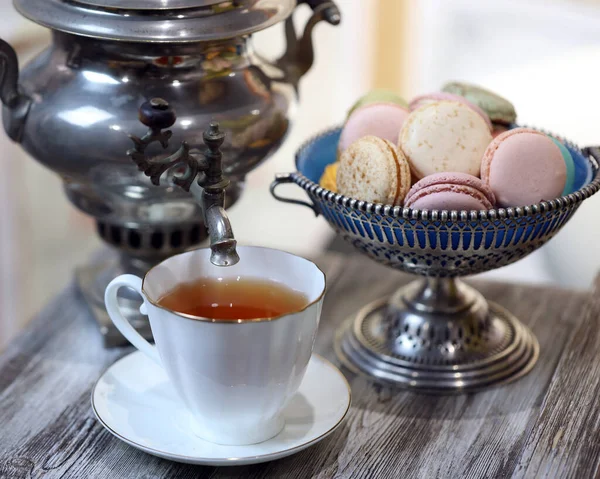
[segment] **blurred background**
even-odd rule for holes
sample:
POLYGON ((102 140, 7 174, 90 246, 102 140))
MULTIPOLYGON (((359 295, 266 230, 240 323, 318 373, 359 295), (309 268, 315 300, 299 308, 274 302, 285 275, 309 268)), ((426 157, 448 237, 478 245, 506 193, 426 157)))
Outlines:
MULTIPOLYGON (((342 121, 348 108, 358 96, 372 87, 390 88, 407 97, 439 89, 448 80, 464 80, 486 86, 511 100, 516 106, 520 122, 552 130, 581 145, 600 144, 598 77, 600 73, 600 0, 337 0, 344 18, 339 28, 319 24, 316 35, 317 55, 315 64, 301 84, 301 100, 291 135, 274 157, 249 175, 244 196, 229 212, 240 244, 258 244, 285 249, 306 256, 316 256, 330 245, 335 236, 323 219, 315 219, 309 210, 273 201, 267 189, 275 173, 293 171, 294 150, 310 135, 342 121)), ((95 234, 93 221, 73 208, 65 198, 59 178, 39 165, 1 133, 0 138, 0 318, 0 350, 43 305, 73 280, 73 269, 102 247, 95 234)), ((587 288, 600 267, 599 220, 600 196, 584 203, 571 222, 545 247, 520 262, 481 276, 511 281, 553 283, 572 288, 587 288)), ((25 62, 51 41, 47 31, 23 19, 14 11, 10 0, 0 0, 0 35, 17 49, 21 62, 25 62)), ((282 26, 276 26, 255 36, 255 48, 273 58, 283 51, 282 26)), ((308 10, 297 16, 299 26, 308 18, 308 10)), ((289 195, 303 195, 290 187, 289 195)))

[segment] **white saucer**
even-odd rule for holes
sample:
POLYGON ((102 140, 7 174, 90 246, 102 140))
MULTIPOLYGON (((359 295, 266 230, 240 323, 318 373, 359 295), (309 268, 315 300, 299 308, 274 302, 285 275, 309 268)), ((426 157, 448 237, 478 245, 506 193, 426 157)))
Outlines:
POLYGON ((134 352, 113 364, 98 380, 92 392, 92 408, 99 422, 112 434, 127 443, 150 454, 175 461, 194 464, 221 466, 251 464, 275 460, 298 452, 318 442, 334 431, 341 423, 349 409, 351 398, 350 388, 344 376, 333 364, 313 354, 301 386, 284 413, 286 423, 282 432, 270 440, 257 444, 245 446, 231 446, 214 444, 201 439, 189 429, 189 414, 173 391, 163 370, 140 352, 134 352))

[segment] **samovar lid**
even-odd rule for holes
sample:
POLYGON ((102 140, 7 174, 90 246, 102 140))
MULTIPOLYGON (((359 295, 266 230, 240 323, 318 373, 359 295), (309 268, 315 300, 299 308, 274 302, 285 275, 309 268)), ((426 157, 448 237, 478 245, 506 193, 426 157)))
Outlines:
POLYGON ((287 18, 296 5, 296 0, 14 0, 15 7, 25 17, 39 24, 52 29, 83 36, 121 41, 179 43, 225 39, 253 33, 264 29, 287 18))

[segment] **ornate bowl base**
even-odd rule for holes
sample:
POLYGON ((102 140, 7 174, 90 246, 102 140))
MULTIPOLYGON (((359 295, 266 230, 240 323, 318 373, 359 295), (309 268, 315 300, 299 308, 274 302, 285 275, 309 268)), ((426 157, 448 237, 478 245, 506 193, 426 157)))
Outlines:
POLYGON ((456 279, 450 278, 425 278, 413 282, 397 291, 391 298, 385 298, 368 304, 354 316, 348 319, 337 333, 335 344, 336 353, 345 366, 355 372, 364 373, 378 380, 414 390, 440 394, 470 392, 506 383, 522 376, 532 369, 539 355, 539 344, 531 331, 506 310, 484 298, 478 291, 456 279))

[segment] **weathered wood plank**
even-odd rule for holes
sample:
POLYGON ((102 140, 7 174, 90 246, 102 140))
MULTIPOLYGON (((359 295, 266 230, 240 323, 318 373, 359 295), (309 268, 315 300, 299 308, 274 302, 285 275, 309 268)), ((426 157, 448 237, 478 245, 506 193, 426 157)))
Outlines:
POLYGON ((0 477, 15 479, 63 474, 78 457, 79 453, 88 447, 90 439, 102 432, 90 413, 89 398, 91 386, 100 373, 126 351, 104 350, 101 339, 91 319, 71 287, 54 301, 9 347, 0 359, 0 423, 3 427, 0 442, 0 477))
MULTIPOLYGON (((89 395, 94 382, 105 368, 128 350, 106 350, 85 307, 71 289, 56 300, 0 358, 0 479, 74 477, 97 478, 278 478, 509 477, 517 466, 528 436, 532 438, 541 404, 569 333, 582 318, 586 295, 557 289, 478 282, 477 287, 488 297, 500 303, 532 327, 541 344, 540 361, 532 373, 514 384, 479 394, 450 397, 423 396, 379 386, 362 377, 346 372, 353 389, 353 404, 348 419, 337 432, 317 445, 291 457, 261 465, 231 468, 200 467, 174 463, 142 453, 114 438, 94 420, 89 403, 89 395)), ((380 266, 365 258, 329 255, 320 262, 328 277, 328 289, 315 351, 335 361, 331 345, 335 331, 346 318, 367 302, 388 294, 411 278, 380 266)))
POLYGON ((598 401, 600 396, 600 276, 596 279, 594 290, 587 302, 582 321, 571 337, 558 364, 538 418, 527 441, 515 477, 589 478, 600 475, 600 410, 598 401))

